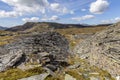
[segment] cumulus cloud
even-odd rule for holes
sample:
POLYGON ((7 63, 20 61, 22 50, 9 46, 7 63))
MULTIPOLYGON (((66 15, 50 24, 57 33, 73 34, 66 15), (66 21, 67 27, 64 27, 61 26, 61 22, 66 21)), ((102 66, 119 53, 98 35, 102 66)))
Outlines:
POLYGON ((66 7, 62 7, 59 3, 54 3, 50 4, 50 6, 51 10, 65 14, 67 13, 74 14, 74 11, 70 10, 69 11, 66 7))
POLYGON ((13 8, 13 10, 12 11, 8 11, 2 10, 0 12, 0 17, 4 18, 5 17, 14 17, 21 16, 28 13, 34 13, 38 12, 45 13, 45 9, 49 6, 49 2, 46 0, 0 0, 3 2, 7 4, 13 8))
POLYGON ((34 12, 39 11, 43 13, 45 12, 45 8, 49 5, 49 2, 46 0, 0 0, 3 1, 5 3, 6 3, 11 6, 12 6, 14 11, 20 12, 24 12, 22 13, 27 12, 34 12))
POLYGON ((61 8, 59 3, 53 3, 51 4, 50 5, 51 9, 54 10, 58 11, 60 10, 57 10, 61 8))
POLYGON ((56 12, 66 14, 68 13, 73 14, 74 12, 70 10, 69 10, 64 6, 60 5, 62 4, 56 3, 51 3, 47 1, 49 0, 0 0, 3 2, 7 4, 11 7, 12 7, 13 10, 11 11, 0 11, 0 15, 1 13, 2 15, 1 14, 0 17, 15 17, 24 15, 28 14, 39 13, 45 14, 47 12, 54 12, 52 11, 56 12))
POLYGON ((95 2, 91 3, 89 11, 94 14, 101 14, 105 11, 106 11, 109 6, 109 4, 107 0, 96 0, 95 2))
POLYGON ((81 21, 91 19, 95 17, 94 15, 84 15, 86 16, 72 18, 72 20, 81 21))
POLYGON ((61 19, 57 16, 55 15, 49 18, 43 18, 40 20, 45 21, 55 21, 61 19))
POLYGON ((18 13, 14 11, 8 12, 7 12, 3 10, 1 10, 0 13, 0 18, 9 17, 13 17, 22 16, 22 13, 18 13))
POLYGON ((39 20, 39 18, 37 17, 33 17, 29 18, 23 18, 22 21, 27 22, 38 22, 39 20))
POLYGON ((117 18, 106 20, 102 20, 101 22, 105 24, 113 23, 120 22, 120 17, 115 17, 117 18))

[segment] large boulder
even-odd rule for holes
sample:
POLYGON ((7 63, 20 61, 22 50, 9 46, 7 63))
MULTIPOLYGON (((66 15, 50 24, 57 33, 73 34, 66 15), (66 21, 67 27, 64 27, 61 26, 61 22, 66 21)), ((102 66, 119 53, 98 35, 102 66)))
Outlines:
POLYGON ((23 53, 22 53, 19 51, 18 51, 14 54, 9 53, 11 54, 5 54, 7 55, 0 56, 0 72, 3 71, 4 71, 10 68, 15 66, 16 65, 20 64, 20 61, 21 63, 24 59, 24 57, 23 53))
POLYGON ((120 75, 120 23, 116 23, 118 24, 115 24, 109 27, 105 30, 101 32, 96 33, 95 35, 85 40, 76 46, 74 50, 74 53, 78 54, 80 58, 81 57, 82 59, 86 59, 91 65, 99 66, 98 67, 108 71, 110 73, 114 76, 120 75))
POLYGON ((68 56, 69 56, 69 44, 66 38, 58 33, 56 32, 42 32, 44 33, 34 34, 27 36, 22 37, 16 41, 12 43, 5 45, 1 47, 0 48, 0 56, 5 56, 5 58, 1 57, 3 58, 0 57, 1 59, 0 64, 3 64, 4 62, 6 63, 3 65, 8 66, 5 64, 8 64, 12 67, 13 65, 16 66, 15 64, 17 63, 17 67, 18 65, 22 61, 22 63, 25 62, 31 61, 33 64, 35 60, 36 61, 39 62, 37 63, 44 62, 43 64, 44 66, 48 64, 55 63, 57 60, 58 62, 54 65, 58 65, 56 64, 60 62, 58 61, 66 61, 68 56), (22 55, 24 55, 25 60, 21 60, 22 55), (11 59, 12 57, 12 61, 11 63, 11 59), (14 55, 14 59, 13 57, 14 55), (6 62, 4 61, 8 61, 6 62))

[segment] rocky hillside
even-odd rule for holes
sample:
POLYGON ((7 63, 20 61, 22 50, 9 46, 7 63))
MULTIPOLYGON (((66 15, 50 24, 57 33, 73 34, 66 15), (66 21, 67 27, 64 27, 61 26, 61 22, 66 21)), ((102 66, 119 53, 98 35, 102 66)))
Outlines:
POLYGON ((62 36, 58 33, 54 32, 47 32, 43 33, 30 36, 24 37, 23 37, 19 39, 15 42, 8 44, 5 45, 0 47, 0 71, 3 71, 11 67, 15 66, 19 64, 20 66, 21 62, 24 63, 30 60, 25 58, 32 56, 33 55, 37 56, 36 57, 36 58, 35 62, 33 59, 33 62, 39 63, 41 60, 40 56, 46 56, 45 60, 47 59, 49 63, 49 58, 50 56, 50 60, 61 61, 62 61, 66 60, 69 55, 70 55, 68 51, 69 51, 69 46, 68 46, 69 44, 67 40, 62 36), (48 55, 48 60, 47 58, 48 55), (38 56, 38 60, 37 58, 38 56))
POLYGON ((90 37, 87 39, 83 41, 75 47, 74 52, 74 53, 79 55, 79 57, 86 60, 92 65, 98 66, 100 68, 108 71, 111 75, 115 76, 119 76, 120 74, 120 23, 116 23, 118 24, 115 24, 111 26, 110 25, 107 29, 97 33, 91 37, 90 37))
MULTIPOLYGON (((39 29, 46 28, 52 28, 56 29, 65 28, 69 28, 70 26, 71 25, 57 23, 47 22, 28 22, 20 26, 17 26, 7 29, 7 31, 23 31, 31 29, 29 30, 35 30, 37 28, 41 28, 39 29)), ((79 25, 75 25, 74 26, 79 27, 83 27, 85 26, 79 25)), ((72 24, 72 26, 73 26, 73 25, 72 24)))
POLYGON ((39 31, 53 29, 61 29, 74 28, 80 28, 93 27, 97 27, 108 26, 112 24, 97 25, 92 26, 94 25, 87 25, 73 24, 64 24, 56 23, 52 22, 54 23, 50 22, 28 22, 22 25, 18 26, 17 26, 10 28, 6 29, 6 31, 29 31, 27 32, 39 31))
MULTIPOLYGON (((83 59, 81 59, 76 55, 71 54, 68 41, 65 37, 60 34, 56 32, 45 32, 41 33, 31 33, 27 35, 18 36, 20 37, 14 41, 10 43, 5 44, 0 46, 0 80, 95 80, 114 80, 108 72, 99 68, 95 66, 92 66, 87 62, 83 59)), ((15 34, 14 34, 12 35, 17 35, 15 34)))

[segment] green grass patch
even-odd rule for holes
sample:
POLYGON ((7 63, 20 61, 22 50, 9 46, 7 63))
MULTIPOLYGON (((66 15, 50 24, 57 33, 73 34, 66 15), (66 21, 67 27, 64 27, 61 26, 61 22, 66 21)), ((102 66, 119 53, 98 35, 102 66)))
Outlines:
POLYGON ((24 78, 35 75, 45 72, 46 71, 41 68, 41 67, 38 67, 31 69, 24 71, 23 71, 19 69, 11 69, 4 72, 1 72, 0 75, 0 80, 15 80, 19 79, 24 78))

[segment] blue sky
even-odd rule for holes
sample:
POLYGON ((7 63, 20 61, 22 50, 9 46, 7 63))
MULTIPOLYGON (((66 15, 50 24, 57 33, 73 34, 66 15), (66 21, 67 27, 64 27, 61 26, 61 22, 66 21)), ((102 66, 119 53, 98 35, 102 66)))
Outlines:
POLYGON ((120 5, 120 0, 0 0, 0 26, 9 27, 10 27, 23 24, 27 22, 54 22, 65 23, 82 24, 95 24, 108 23, 112 23, 120 21, 120 9, 119 11, 120 5))

